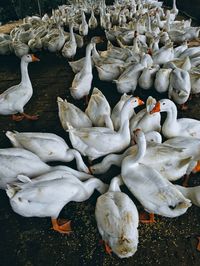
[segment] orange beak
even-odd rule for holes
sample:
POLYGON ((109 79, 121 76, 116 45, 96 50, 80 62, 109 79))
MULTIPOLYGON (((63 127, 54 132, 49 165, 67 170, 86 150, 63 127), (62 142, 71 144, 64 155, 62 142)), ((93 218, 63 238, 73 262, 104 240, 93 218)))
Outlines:
POLYGON ((194 173, 196 173, 200 171, 200 161, 198 161, 196 166, 195 167, 192 171, 194 173))
POLYGON ((157 113, 155 112, 160 112, 160 102, 157 102, 155 106, 150 112, 150 114, 157 113))
POLYGON ((41 60, 38 58, 33 54, 31 55, 32 59, 32 62, 39 61, 41 60))
POLYGON ((143 105, 144 103, 139 97, 135 97, 138 99, 138 103, 139 105, 143 105))

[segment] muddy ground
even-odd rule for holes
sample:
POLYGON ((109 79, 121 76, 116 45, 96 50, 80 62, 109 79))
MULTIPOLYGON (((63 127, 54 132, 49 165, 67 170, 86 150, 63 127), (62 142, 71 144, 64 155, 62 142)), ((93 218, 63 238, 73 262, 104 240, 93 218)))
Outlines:
MULTIPOLYGON (((14 213, 11 208, 6 193, 0 190, 0 226, 1 230, 0 243, 0 266, 17 265, 24 266, 39 265, 58 266, 91 265, 175 265, 186 266, 199 265, 200 261, 200 252, 196 251, 197 241, 197 236, 200 235, 200 215, 199 208, 192 206, 185 215, 172 219, 156 216, 156 223, 151 225, 139 224, 139 243, 138 250, 134 256, 128 259, 120 259, 114 255, 110 256, 106 254, 103 247, 100 243, 100 236, 97 229, 94 214, 96 199, 100 195, 96 192, 88 201, 81 203, 72 202, 65 206, 60 216, 72 220, 73 233, 69 236, 59 234, 51 229, 51 223, 49 218, 24 218, 14 213)), ((8 130, 43 132, 50 132, 55 133, 62 137, 69 143, 67 134, 60 125, 56 100, 57 96, 65 98, 74 103, 84 110, 85 106, 84 101, 74 101, 70 95, 68 89, 70 86, 74 75, 71 70, 66 59, 59 55, 42 52, 36 54, 42 61, 29 64, 29 72, 34 91, 33 96, 25 109, 26 113, 37 114, 41 117, 38 121, 31 122, 26 120, 19 122, 13 122, 8 116, 0 116, 0 148, 12 147, 5 136, 5 132, 8 130)), ((0 93, 6 89, 20 81, 20 60, 13 55, 11 56, 0 56, 0 93)), ((120 97, 114 84, 99 81, 96 71, 94 69, 94 76, 93 85, 101 89, 113 107, 120 97)), ((183 112, 179 112, 179 117, 185 116, 200 119, 200 103, 198 98, 193 98, 189 103, 189 109, 183 112)), ((152 90, 147 93, 138 89, 135 93, 143 99, 146 99, 148 95, 154 95, 158 99, 166 96, 157 94, 152 90)), ((117 168, 112 168, 107 174, 99 177, 103 180, 108 183, 113 176, 121 171, 117 168)), ((190 180, 189 185, 191 186, 200 185, 200 175, 193 175, 190 180)), ((84 48, 77 54, 76 58, 83 56, 85 50, 84 48)), ((141 210, 142 208, 134 198, 134 201, 141 210)), ((103 44, 99 49, 105 48, 103 44)), ((128 192, 124 187, 124 191, 128 192)), ((71 166, 74 167, 72 162, 71 166)))

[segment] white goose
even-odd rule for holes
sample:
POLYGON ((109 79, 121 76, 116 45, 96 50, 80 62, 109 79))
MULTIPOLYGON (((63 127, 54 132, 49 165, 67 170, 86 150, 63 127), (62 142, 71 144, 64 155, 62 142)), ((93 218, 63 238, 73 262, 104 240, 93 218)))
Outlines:
POLYGON ((7 55, 11 53, 12 49, 12 41, 8 39, 4 39, 6 40, 0 40, 0 55, 7 55))
MULTIPOLYGON (((200 69, 198 68, 192 68, 190 72, 189 71, 190 76, 191 86, 191 94, 196 94, 200 93, 200 69)), ((200 59, 199 62, 200 64, 200 59)))
POLYGON ((70 34, 70 38, 68 42, 65 43, 62 49, 62 55, 67 58, 73 58, 75 56, 77 48, 77 45, 75 37, 73 31, 73 23, 69 25, 70 34))
POLYGON ((33 90, 31 82, 29 77, 28 70, 28 64, 31 62, 39 61, 39 59, 33 55, 27 54, 29 55, 24 55, 21 59, 21 82, 17 85, 11 87, 5 91, 1 94, 0 95, 0 114, 5 115, 12 115, 12 119, 16 121, 20 121, 24 118, 32 120, 34 120, 38 119, 38 116, 31 116, 25 113, 24 112, 24 106, 30 99, 33 93, 33 90), (22 114, 19 116, 15 116, 16 112, 22 114))
POLYGON ((75 159, 76 161, 78 170, 88 173, 89 171, 87 167, 83 161, 81 156, 79 152, 73 149, 70 149, 69 147, 63 139, 55 134, 49 133, 28 132, 24 133, 15 132, 7 131, 6 135, 9 139, 15 148, 23 148, 32 152, 36 154, 42 161, 47 162, 56 161, 69 162, 75 159))
POLYGON ((117 132, 107 128, 99 127, 86 128, 78 129, 74 129, 73 127, 69 127, 69 135, 72 145, 75 149, 79 150, 82 155, 88 156, 91 161, 97 158, 113 152, 118 152, 122 150, 128 146, 130 142, 129 121, 129 113, 131 109, 143 103, 139 98, 133 97, 126 102, 123 107, 120 115, 121 119, 120 127, 117 132))
POLYGON ((158 214, 167 217, 176 217, 184 214, 191 205, 190 200, 186 199, 179 191, 179 190, 166 179, 157 171, 151 167, 143 164, 141 161, 145 154, 146 150, 146 142, 144 134, 140 129, 135 132, 135 138, 138 145, 138 152, 134 155, 130 155, 125 158, 122 163, 121 175, 124 182, 129 189, 133 194, 140 202, 147 212, 158 214))
POLYGON ((160 65, 172 60, 173 60, 174 56, 174 54, 173 43, 169 43, 167 44, 154 53, 153 52, 153 56, 152 56, 154 64, 156 64, 160 65))
POLYGON ((179 68, 183 70, 188 71, 191 69, 191 65, 190 58, 188 57, 184 57, 186 58, 181 59, 183 58, 178 58, 174 59, 171 61, 170 61, 163 65, 164 68, 170 68, 174 69, 175 68, 179 68))
POLYGON ((161 117, 160 115, 150 114, 150 112, 154 107, 156 103, 156 101, 153 97, 149 96, 146 102, 146 108, 137 113, 130 121, 130 131, 131 135, 133 135, 133 131, 139 128, 145 133, 153 131, 157 131, 159 132, 161 131, 161 127, 160 123, 161 121, 161 117))
POLYGON ((59 97, 57 98, 58 106, 58 112, 60 120, 61 123, 64 130, 67 130, 68 128, 68 123, 72 125, 75 128, 79 128, 92 127, 92 122, 86 114, 80 109, 73 104, 68 102, 65 98, 65 100, 63 100, 59 97))
POLYGON ((58 30, 55 35, 51 37, 47 44, 47 49, 51 52, 59 52, 62 48, 65 42, 65 38, 64 34, 63 29, 59 26, 58 30))
POLYGON ((28 45, 19 41, 20 40, 16 40, 14 39, 11 45, 12 48, 16 56, 20 58, 29 53, 29 49, 30 50, 28 45))
POLYGON ((70 90, 72 97, 76 99, 80 99, 89 94, 93 77, 92 72, 92 67, 91 52, 93 47, 93 43, 89 43, 86 48, 86 54, 83 67, 80 72, 78 72, 75 76, 71 86, 70 90))
MULTIPOLYGON (((125 92, 121 97, 117 104, 115 106, 112 111, 111 117, 115 131, 117 131, 119 129, 120 125, 120 114, 123 107, 126 101, 131 98, 131 95, 127 95, 125 92)), ((134 114, 135 116, 135 112, 133 108, 131 113, 130 111, 129 121, 130 119, 134 114)))
POLYGON ((0 149, 0 158, 1 162, 0 175, 0 188, 5 188, 6 184, 10 184, 16 181, 17 180, 17 176, 21 174, 27 175, 32 178, 33 177, 49 172, 55 170, 63 170, 73 174, 74 175, 78 178, 82 179, 86 179, 91 177, 92 176, 85 173, 77 171, 69 167, 65 166, 58 166, 52 167, 43 162, 38 156, 27 150, 20 148, 8 148, 6 149, 0 149))
POLYGON ((171 138, 179 136, 192 137, 200 138, 200 121, 193 119, 187 118, 183 118, 177 119, 177 110, 176 106, 171 100, 167 99, 163 99, 159 101, 158 101, 155 106, 151 112, 151 113, 160 112, 167 112, 167 116, 165 121, 164 122, 162 127, 162 131, 163 135, 167 138, 171 138))
POLYGON ((84 11, 82 11, 82 21, 79 27, 79 31, 80 35, 84 36, 88 35, 88 25, 86 20, 84 11))
POLYGON ((107 100, 103 94, 99 89, 95 88, 94 88, 91 96, 86 110, 85 111, 85 112, 88 116, 92 122, 94 126, 101 127, 107 127, 113 130, 114 129, 112 121, 110 115, 111 117, 111 109, 109 104, 107 100))
POLYGON ((32 52, 40 51, 41 50, 43 45, 42 46, 42 42, 39 36, 36 36, 36 37, 29 40, 28 45, 30 48, 32 52))
MULTIPOLYGON (((137 150, 137 145, 136 147, 135 142, 134 140, 134 144, 127 149, 126 149, 124 153, 120 154, 110 154, 105 157, 104 158, 101 162, 96 164, 89 167, 90 171, 94 174, 102 174, 108 171, 112 165, 114 165, 120 167, 122 167, 121 166, 123 159, 130 155, 136 154, 137 150)), ((148 145, 148 148, 151 148, 151 143, 162 143, 162 139, 161 135, 157 132, 156 131, 152 131, 145 134, 146 141, 148 145)), ((150 155, 152 150, 152 148, 149 153, 150 155)), ((144 157, 144 163, 145 161, 146 157, 145 159, 144 157)))
POLYGON ((181 105, 183 105, 188 99, 190 94, 191 88, 191 84, 189 72, 179 68, 176 68, 171 72, 170 77, 170 82, 168 92, 168 97, 178 104, 181 105))
POLYGON ((174 49, 174 58, 179 58, 180 55, 186 50, 187 50, 188 46, 188 44, 186 40, 182 45, 180 45, 175 48, 174 49))
POLYGON ((121 93, 125 93, 134 92, 137 86, 138 79, 144 68, 144 67, 141 63, 137 63, 133 65, 131 65, 121 74, 117 80, 113 80, 116 84, 118 92, 121 93))
POLYGON ((61 233, 69 234, 71 231, 70 221, 67 220, 60 225, 57 219, 61 210, 65 205, 71 201, 81 202, 87 200, 91 196, 96 188, 100 193, 104 193, 107 189, 107 185, 98 179, 92 178, 84 182, 80 181, 77 177, 70 173, 62 171, 54 171, 37 177, 36 179, 32 180, 27 176, 19 175, 18 178, 20 182, 14 184, 8 187, 6 191, 10 199, 10 203, 14 211, 19 214, 26 217, 51 217, 53 229, 61 233))
POLYGON ((157 72, 159 69, 160 68, 159 65, 154 65, 150 67, 145 67, 143 70, 143 71, 138 80, 138 85, 143 89, 147 90, 151 88, 153 86, 155 77, 157 72))
POLYGON ((95 17, 93 8, 91 8, 91 14, 90 18, 88 22, 88 25, 90 29, 95 29, 98 25, 98 23, 96 17, 95 17))
MULTIPOLYGON (((75 61, 68 62, 72 69, 74 73, 76 73, 80 72, 84 65, 85 59, 85 57, 83 57, 75 61)), ((95 52, 95 59, 97 56, 98 60, 100 57, 97 51, 96 50, 96 43, 102 42, 102 39, 99 37, 96 36, 91 38, 91 43, 93 43, 92 56, 92 66, 94 66, 94 62, 93 58, 94 59, 93 55, 95 52)))
POLYGON ((138 231, 137 229, 139 221, 138 212, 136 207, 132 200, 124 193, 120 191, 120 186, 122 183, 121 177, 119 176, 112 179, 108 192, 100 196, 97 200, 95 211, 95 215, 99 232, 100 233, 105 244, 106 249, 107 253, 111 253, 112 250, 118 257, 122 258, 126 258, 134 255, 137 250, 138 240, 138 231))
POLYGON ((154 86, 157 92, 158 91, 160 93, 166 92, 168 90, 170 82, 170 76, 172 69, 170 68, 160 68, 156 74, 155 80, 154 82, 154 86))

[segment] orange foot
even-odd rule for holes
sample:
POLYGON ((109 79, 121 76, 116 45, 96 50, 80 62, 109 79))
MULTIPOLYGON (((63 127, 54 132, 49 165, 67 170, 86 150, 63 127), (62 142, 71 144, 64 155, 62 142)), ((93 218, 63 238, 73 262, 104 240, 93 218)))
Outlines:
POLYGON ((155 216, 154 218, 154 213, 151 213, 147 214, 149 213, 144 212, 139 214, 139 219, 141 223, 149 224, 154 223, 156 223, 155 216), (149 219, 147 219, 147 216, 149 215, 149 219))
POLYGON ((61 233, 68 234, 70 234, 72 232, 71 227, 71 221, 69 221, 62 219, 64 220, 58 220, 57 222, 57 219, 53 219, 52 217, 51 222, 52 220, 52 225, 53 225, 52 229, 61 233))
POLYGON ((102 240, 100 240, 100 244, 104 244, 106 253, 110 255, 111 257, 112 250, 109 245, 108 245, 106 241, 102 240))
POLYGON ((32 116, 25 113, 22 113, 22 114, 24 117, 25 118, 29 120, 38 120, 39 118, 39 116, 37 115, 32 115, 32 116))
POLYGON ((197 248, 198 251, 200 251, 200 237, 197 237, 198 241, 197 248))

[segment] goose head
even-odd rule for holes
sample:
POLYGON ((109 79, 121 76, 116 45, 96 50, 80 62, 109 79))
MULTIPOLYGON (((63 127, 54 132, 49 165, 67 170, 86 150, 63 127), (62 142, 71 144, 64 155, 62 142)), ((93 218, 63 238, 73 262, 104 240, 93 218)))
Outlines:
POLYGON ((145 133, 145 136, 147 143, 162 143, 162 137, 160 133, 156 131, 152 131, 145 133))
POLYGON ((138 106, 142 105, 145 103, 138 97, 132 97, 126 101, 122 109, 121 114, 121 119, 127 117, 129 117, 129 113, 132 112, 132 109, 137 107, 138 106))
POLYGON ((28 54, 23 56, 22 55, 22 60, 27 63, 38 61, 39 61, 41 60, 34 55, 32 54, 28 54))
POLYGON ((172 102, 171 100, 167 99, 163 99, 159 101, 155 104, 154 108, 150 111, 150 115, 151 114, 158 112, 163 112, 167 111, 171 108, 172 102))

